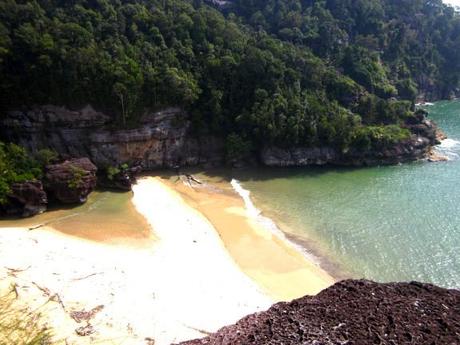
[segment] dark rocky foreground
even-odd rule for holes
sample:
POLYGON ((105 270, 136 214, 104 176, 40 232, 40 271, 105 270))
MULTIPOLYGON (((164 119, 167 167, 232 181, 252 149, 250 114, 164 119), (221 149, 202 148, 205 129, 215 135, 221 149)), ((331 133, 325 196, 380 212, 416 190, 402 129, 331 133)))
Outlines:
POLYGON ((275 304, 267 311, 250 315, 240 320, 234 325, 222 328, 216 333, 205 338, 181 343, 181 345, 244 345, 255 344, 259 345, 340 344, 358 345, 379 344, 455 345, 460 344, 460 291, 443 289, 429 284, 415 283, 390 283, 384 284, 363 280, 347 280, 338 283, 315 296, 307 296, 292 301, 275 304))

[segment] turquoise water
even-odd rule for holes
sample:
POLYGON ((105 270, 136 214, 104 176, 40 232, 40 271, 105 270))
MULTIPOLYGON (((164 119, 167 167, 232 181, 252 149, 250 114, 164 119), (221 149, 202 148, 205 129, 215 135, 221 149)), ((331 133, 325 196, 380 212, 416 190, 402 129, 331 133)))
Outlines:
POLYGON ((347 276, 384 281, 415 280, 434 283, 445 287, 460 288, 460 101, 440 102, 428 108, 430 118, 434 119, 449 137, 438 149, 450 157, 450 161, 437 163, 419 162, 395 166, 352 169, 272 169, 242 172, 237 176, 244 188, 250 190, 254 203, 267 214, 280 222, 282 228, 305 240, 307 247, 319 256, 326 257, 347 276))

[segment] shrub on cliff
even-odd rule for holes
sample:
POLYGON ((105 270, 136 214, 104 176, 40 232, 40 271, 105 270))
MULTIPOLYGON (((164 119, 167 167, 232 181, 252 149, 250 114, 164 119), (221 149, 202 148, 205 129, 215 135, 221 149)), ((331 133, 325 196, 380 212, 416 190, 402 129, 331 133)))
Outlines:
POLYGON ((390 125, 386 126, 373 126, 361 127, 356 130, 353 137, 353 143, 355 147, 365 150, 374 149, 382 149, 386 147, 391 146, 399 142, 406 140, 410 138, 410 134, 409 130, 395 125, 390 125))
POLYGON ((25 149, 17 145, 10 143, 7 144, 0 141, 0 203, 2 204, 7 201, 7 196, 10 191, 10 187, 12 183, 40 179, 43 173, 42 168, 38 162, 30 156, 28 154, 25 149))
POLYGON ((252 146, 249 140, 245 139, 234 133, 232 133, 227 137, 226 144, 226 158, 228 162, 235 162, 243 160, 251 156, 252 146))

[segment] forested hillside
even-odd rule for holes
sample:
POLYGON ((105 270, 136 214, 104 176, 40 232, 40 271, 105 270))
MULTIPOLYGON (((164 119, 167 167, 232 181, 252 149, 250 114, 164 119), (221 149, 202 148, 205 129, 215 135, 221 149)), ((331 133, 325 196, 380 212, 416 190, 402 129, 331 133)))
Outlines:
POLYGON ((408 138, 410 132, 400 125, 412 115, 413 103, 418 92, 426 92, 435 97, 447 97, 458 90, 460 70, 460 16, 439 0, 344 0, 315 1, 301 0, 238 0, 226 3, 221 9, 200 0, 75 0, 71 1, 43 0, 26 1, 2 0, 0 4, 0 91, 1 111, 34 105, 53 104, 75 107, 88 103, 113 116, 118 126, 133 126, 144 111, 175 105, 183 107, 191 115, 196 135, 211 133, 227 138, 228 151, 238 155, 270 143, 283 147, 328 145, 345 151, 350 147, 380 147, 408 138))
POLYGON ((236 0, 231 2, 226 12, 235 12, 256 29, 268 32, 283 40, 291 42, 298 46, 310 48, 320 58, 339 69, 372 92, 382 97, 398 96, 402 98, 411 99, 419 92, 426 92, 433 98, 446 98, 459 87, 460 65, 460 19, 452 7, 445 6, 441 0, 331 0, 324 1, 306 0, 236 0))

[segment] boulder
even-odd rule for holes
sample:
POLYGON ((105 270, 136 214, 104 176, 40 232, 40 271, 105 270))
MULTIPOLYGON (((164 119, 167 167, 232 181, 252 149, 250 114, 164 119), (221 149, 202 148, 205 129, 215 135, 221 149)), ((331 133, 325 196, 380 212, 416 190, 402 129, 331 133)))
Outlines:
POLYGON ((93 191, 96 186, 97 179, 96 177, 97 167, 87 158, 77 158, 73 159, 67 160, 62 163, 50 165, 46 166, 45 183, 46 191, 56 200, 63 203, 83 203, 87 200, 87 196, 93 191))
POLYGON ((460 291, 444 289, 433 285, 414 282, 408 283, 377 283, 365 280, 347 280, 338 283, 314 296, 306 296, 295 300, 276 304, 266 311, 249 315, 231 326, 225 327, 205 338, 183 342, 182 345, 270 345, 281 344, 285 345, 316 344, 460 344, 460 291))
POLYGON ((4 212, 9 215, 15 216, 28 217, 44 212, 46 210, 48 201, 47 196, 40 181, 24 181, 26 182, 15 183, 11 185, 11 191, 8 196, 8 201, 6 205, 2 207, 4 212))
POLYGON ((117 173, 113 174, 110 178, 107 175, 107 171, 98 175, 98 185, 99 187, 115 189, 126 191, 130 191, 132 189, 132 185, 136 183, 136 177, 142 170, 142 165, 136 165, 134 166, 125 168, 121 167, 119 168, 117 173))

